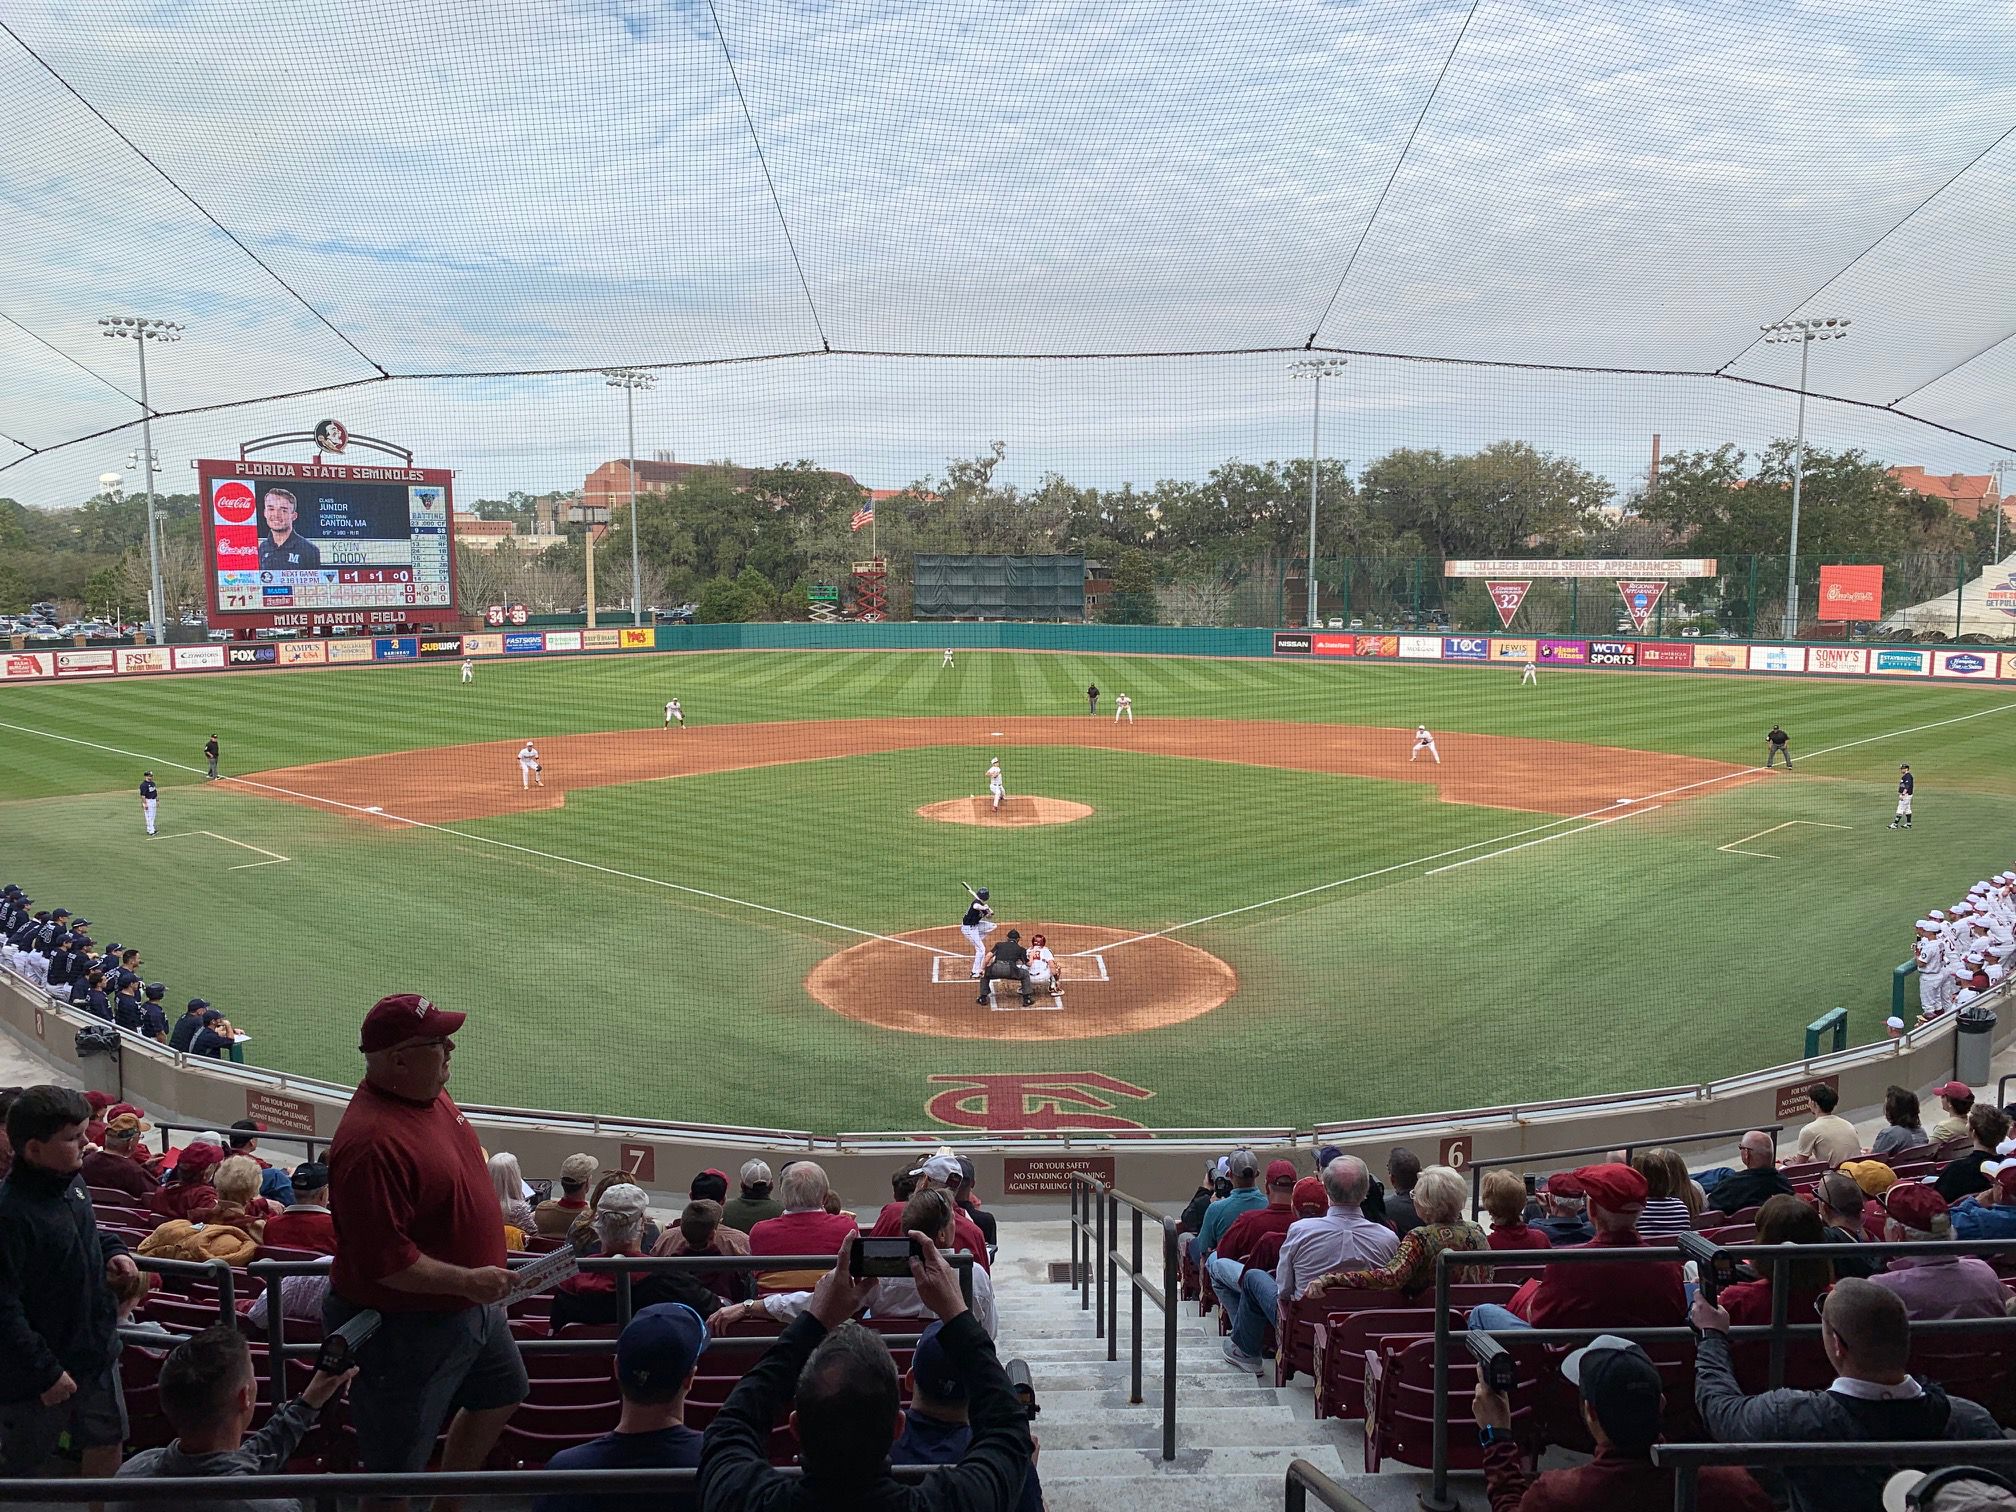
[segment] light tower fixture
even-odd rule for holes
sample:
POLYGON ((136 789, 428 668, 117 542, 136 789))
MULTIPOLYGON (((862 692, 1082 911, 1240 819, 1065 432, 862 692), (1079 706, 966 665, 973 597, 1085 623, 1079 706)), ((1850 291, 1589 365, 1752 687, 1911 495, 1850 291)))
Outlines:
POLYGON ((1795 465, 1788 548, 1787 591, 1781 638, 1788 641, 1796 638, 1798 621, 1798 538, 1803 481, 1803 433, 1810 351, 1814 343, 1842 339, 1847 335, 1852 320, 1840 317, 1796 317, 1760 326, 1764 342, 1775 345, 1799 344, 1801 355, 1795 445, 1795 465))
POLYGON ((1318 461, 1321 385, 1324 378, 1341 376, 1348 363, 1343 357, 1297 359, 1288 365, 1291 381, 1311 381, 1313 386, 1312 431, 1309 484, 1305 627, 1313 632, 1317 622, 1318 585, 1316 571, 1318 484, 1318 461))
POLYGON ((142 446, 147 500, 147 530, 150 566, 150 616, 156 645, 165 644, 165 621, 161 575, 156 497, 154 484, 155 456, 151 438, 151 404, 149 399, 146 354, 148 342, 171 343, 182 339, 184 325, 173 321, 131 316, 115 316, 100 319, 101 334, 108 338, 133 340, 138 354, 143 430, 142 446))
POLYGON ((633 625, 641 626, 641 560, 638 541, 636 498, 637 488, 634 406, 636 392, 655 387, 656 377, 652 372, 631 368, 613 368, 602 370, 606 385, 624 390, 626 400, 630 531, 632 551, 632 579, 633 625))

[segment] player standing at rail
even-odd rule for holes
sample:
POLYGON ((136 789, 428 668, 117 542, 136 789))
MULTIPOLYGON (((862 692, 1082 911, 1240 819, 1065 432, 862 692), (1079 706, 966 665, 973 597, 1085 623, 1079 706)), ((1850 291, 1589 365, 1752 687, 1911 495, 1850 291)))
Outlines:
POLYGON ((996 926, 991 917, 993 911, 989 902, 989 889, 983 887, 976 890, 968 886, 970 902, 959 926, 961 933, 972 946, 974 951, 971 974, 974 979, 980 979, 986 964, 987 954, 985 938, 996 926))
POLYGON ((543 788, 542 765, 539 752, 529 739, 516 755, 521 772, 521 786, 528 789, 535 785, 543 788))
POLYGON ((1415 734, 1413 748, 1410 754, 1410 765, 1424 749, 1430 754, 1436 764, 1441 764, 1434 737, 1425 725, 1419 725, 1415 734))
POLYGON ((992 811, 999 812, 1004 796, 1004 782, 999 759, 995 757, 990 759, 990 765, 986 773, 992 801, 992 811))

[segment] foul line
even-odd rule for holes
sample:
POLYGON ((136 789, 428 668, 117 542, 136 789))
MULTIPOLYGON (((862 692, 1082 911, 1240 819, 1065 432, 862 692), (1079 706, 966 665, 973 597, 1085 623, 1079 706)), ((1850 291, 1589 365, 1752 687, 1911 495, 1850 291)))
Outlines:
MULTIPOLYGON (((588 870, 621 879, 672 890, 865 938, 878 940, 936 954, 954 954, 926 944, 855 927, 611 867, 394 814, 376 806, 361 806, 243 778, 221 776, 218 780, 359 814, 367 814, 412 827, 588 870)), ((200 770, 190 765, 60 734, 0 721, 0 727, 145 761, 159 767, 194 772, 200 770)))
POLYGON ((1430 870, 1425 876, 1434 876, 1516 851, 1572 836, 1659 810, 1664 804, 1654 804, 1646 807, 1634 807, 1629 811, 1574 829, 1561 831, 1532 840, 1430 870))
POLYGON ((202 836, 240 847, 271 858, 265 861, 253 863, 244 863, 225 868, 230 870, 251 868, 286 862, 290 859, 277 853, 209 831, 191 831, 162 836, 166 839, 202 836))

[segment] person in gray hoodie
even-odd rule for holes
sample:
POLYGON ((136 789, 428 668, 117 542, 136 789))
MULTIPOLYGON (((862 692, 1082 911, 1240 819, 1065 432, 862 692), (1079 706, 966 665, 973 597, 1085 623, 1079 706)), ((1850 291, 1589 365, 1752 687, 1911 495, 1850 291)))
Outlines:
MULTIPOLYGON (((237 1329, 220 1324, 184 1340, 168 1356, 159 1376, 160 1401, 177 1437, 166 1447, 145 1450, 128 1459, 118 1471, 119 1478, 254 1476, 280 1473, 328 1403, 356 1372, 316 1373, 301 1394, 282 1405, 256 1434, 247 1434, 260 1398, 246 1338, 237 1329)), ((301 1503, 292 1499, 258 1497, 251 1485, 243 1497, 110 1503, 111 1512, 197 1512, 301 1512, 301 1503)))

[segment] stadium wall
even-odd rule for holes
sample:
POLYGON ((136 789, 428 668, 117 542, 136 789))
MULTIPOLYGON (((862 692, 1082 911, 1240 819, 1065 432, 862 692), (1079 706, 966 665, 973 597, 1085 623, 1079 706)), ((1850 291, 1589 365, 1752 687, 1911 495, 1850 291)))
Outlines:
MULTIPOLYGON (((921 1148, 947 1142, 973 1158, 988 1205, 1049 1214, 1067 1206, 1062 1172, 1083 1169, 1138 1193, 1180 1204, 1196 1185, 1200 1159, 1241 1143, 1306 1167, 1315 1146, 1331 1143, 1382 1170, 1387 1150, 1404 1142, 1423 1157, 1453 1164, 1577 1148, 1610 1148, 1654 1139, 1805 1121, 1798 1092, 1818 1078, 1833 1078, 1849 1117, 1873 1116, 1891 1083, 1922 1089, 1954 1075, 1956 1019, 1948 1015, 1911 1034, 1707 1084, 1468 1110, 1452 1110, 1294 1129, 1144 1130, 1121 1136, 1053 1131, 975 1140, 952 1128, 816 1136, 800 1131, 599 1118, 586 1113, 476 1106, 466 1108, 487 1150, 512 1150, 530 1174, 556 1171, 566 1155, 585 1150, 607 1167, 645 1162, 639 1181, 672 1204, 693 1172, 711 1167, 732 1171, 749 1157, 818 1159, 848 1206, 867 1214, 887 1200, 889 1174, 921 1148)), ((119 1056, 79 1056, 75 1030, 105 1022, 57 1004, 28 980, 0 967, 0 1024, 86 1087, 142 1103, 155 1118, 212 1130, 249 1116, 268 1126, 268 1143, 330 1138, 352 1089, 332 1083, 180 1054, 121 1030, 119 1056)), ((1727 1152, 1705 1145, 1687 1154, 1696 1169, 1733 1158, 1734 1140, 1727 1152)), ((2003 1011, 1993 1034, 1996 1051, 2016 1037, 2016 1015, 2003 1011)))

